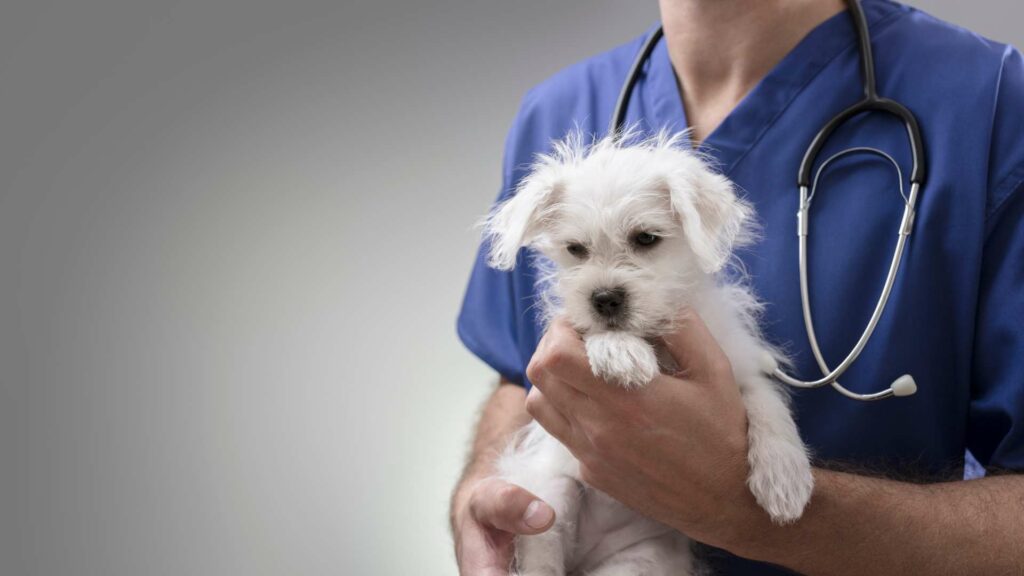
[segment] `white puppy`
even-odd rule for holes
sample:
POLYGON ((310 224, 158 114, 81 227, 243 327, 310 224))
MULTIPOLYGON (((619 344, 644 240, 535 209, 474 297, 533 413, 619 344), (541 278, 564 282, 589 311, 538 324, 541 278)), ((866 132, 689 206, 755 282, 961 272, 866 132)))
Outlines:
MULTIPOLYGON (((513 196, 487 218, 484 231, 490 242, 490 265, 511 270, 521 247, 533 248, 541 257, 538 261, 550 271, 542 286, 549 315, 564 314, 582 336, 593 372, 614 385, 637 388, 651 381, 660 368, 652 340, 673 330, 673 321, 685 305, 698 312, 730 360, 748 415, 749 487, 758 502, 778 524, 798 520, 812 493, 813 481, 808 456, 791 416, 784 393, 761 369, 766 354, 784 360, 761 336, 756 322, 759 305, 747 287, 717 274, 729 263, 733 248, 751 239, 753 209, 737 196, 729 180, 711 170, 701 158, 683 145, 684 139, 663 134, 643 141, 627 134, 620 140, 607 138, 586 146, 578 133, 555 145, 553 154, 540 157, 513 196)), ((537 494, 554 507, 558 519, 550 532, 517 540, 515 570, 524 575, 676 575, 693 573, 689 541, 682 535, 631 510, 579 481, 579 464, 565 447, 534 423, 526 427, 499 460, 500 476, 537 494)))

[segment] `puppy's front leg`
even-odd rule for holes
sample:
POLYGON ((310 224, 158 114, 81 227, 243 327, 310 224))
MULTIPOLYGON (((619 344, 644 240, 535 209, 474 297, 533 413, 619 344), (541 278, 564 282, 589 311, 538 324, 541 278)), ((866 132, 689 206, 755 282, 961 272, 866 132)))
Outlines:
POLYGON ((767 511, 775 523, 784 524, 798 520, 811 497, 814 483, 809 457, 796 427, 782 391, 765 376, 760 375, 749 379, 741 384, 741 390, 748 417, 748 462, 751 469, 747 484, 760 506, 767 511))
POLYGON ((585 337, 585 344, 590 365, 594 374, 608 381, 613 382, 627 388, 639 388, 650 382, 658 372, 658 360, 653 346, 644 339, 629 333, 611 331, 592 334, 585 337))

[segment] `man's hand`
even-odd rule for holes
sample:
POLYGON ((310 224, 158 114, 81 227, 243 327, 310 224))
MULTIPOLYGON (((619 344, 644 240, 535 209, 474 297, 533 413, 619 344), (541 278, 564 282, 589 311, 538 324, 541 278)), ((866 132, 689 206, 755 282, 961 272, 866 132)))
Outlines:
POLYGON ((526 490, 493 477, 495 468, 494 457, 503 450, 514 433, 531 420, 524 407, 526 394, 522 387, 503 380, 484 404, 465 471, 453 494, 451 509, 451 526, 458 565, 462 576, 507 576, 513 557, 514 536, 540 533, 548 530, 555 521, 553 509, 526 490))
POLYGON ((531 535, 544 532, 553 525, 555 518, 553 509, 526 490, 496 478, 488 478, 474 482, 464 488, 468 493, 454 512, 453 525, 457 562, 462 576, 507 576, 513 557, 513 544, 515 535, 531 535))
POLYGON ((747 416, 727 358, 697 314, 689 313, 681 318, 679 331, 665 338, 665 346, 681 370, 676 376, 660 375, 641 390, 625 390, 593 376, 580 335, 565 321, 556 319, 542 340, 527 372, 534 386, 527 398, 527 410, 543 427, 567 446, 580 462, 583 480, 631 507, 704 542, 723 547, 742 536, 739 532, 753 517, 764 516, 747 487, 747 416))
POLYGON ((566 322, 556 321, 542 340, 527 372, 535 387, 526 398, 528 411, 579 458, 584 480, 638 511, 679 530, 697 540, 749 558, 781 565, 805 574, 838 576, 868 574, 1024 574, 1024 523, 1024 476, 1005 476, 924 486, 815 469, 815 493, 801 520, 789 526, 775 526, 756 503, 745 482, 748 474, 745 410, 725 356, 700 319, 692 314, 682 323, 679 332, 665 338, 666 347, 682 370, 677 376, 658 376, 644 389, 627 391, 593 377, 580 336, 566 322))

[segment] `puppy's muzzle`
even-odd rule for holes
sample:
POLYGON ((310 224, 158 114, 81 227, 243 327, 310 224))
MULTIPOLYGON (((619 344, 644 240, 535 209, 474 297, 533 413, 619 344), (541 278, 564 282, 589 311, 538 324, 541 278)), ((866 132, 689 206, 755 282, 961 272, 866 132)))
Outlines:
POLYGON ((626 291, 621 288, 614 288, 610 289, 599 289, 594 291, 591 296, 591 304, 596 313, 601 317, 610 322, 613 322, 619 319, 624 315, 626 308, 626 291))

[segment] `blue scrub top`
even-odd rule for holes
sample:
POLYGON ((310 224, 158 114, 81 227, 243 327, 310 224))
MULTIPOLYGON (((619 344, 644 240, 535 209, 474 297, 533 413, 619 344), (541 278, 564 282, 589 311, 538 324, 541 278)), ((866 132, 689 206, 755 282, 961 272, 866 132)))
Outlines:
MULTIPOLYGON (((830 388, 792 391, 797 422, 818 463, 839 462, 896 476, 931 480, 962 475, 966 449, 987 469, 1024 470, 1024 198, 1024 65, 1020 52, 939 20, 918 10, 884 0, 863 1, 872 36, 880 94, 904 103, 918 117, 925 141, 928 173, 901 271, 883 317, 865 351, 840 381, 857 392, 877 391, 905 372, 914 375, 920 391, 914 396, 866 404, 846 399, 830 388)), ((756 207, 764 239, 739 254, 757 294, 767 303, 764 325, 767 336, 790 353, 799 375, 809 380, 820 374, 807 343, 798 288, 796 220, 798 194, 795 182, 800 161, 813 136, 833 116, 859 99, 863 93, 854 30, 845 11, 817 26, 749 93, 702 145, 756 207)), ((874 156, 857 155, 838 161, 824 175, 812 209, 808 264, 812 309, 823 354, 833 367, 852 348, 873 309, 888 267, 903 207, 892 165, 874 156)), ((576 126, 600 136, 605 133, 620 88, 645 36, 563 70, 527 93, 507 139, 500 201, 511 193, 535 156, 576 126)), ((537 272, 523 255, 512 273, 487 268, 484 245, 473 269, 458 322, 458 333, 467 347, 506 378, 528 386, 524 372, 544 329, 535 305, 537 272)), ((644 68, 631 101, 627 121, 648 130, 683 130, 688 122, 663 40, 644 68)), ((878 113, 856 118, 834 134, 820 158, 850 146, 873 146, 889 152, 909 173, 910 155, 904 126, 892 116, 878 113)), ((715 552, 712 563, 720 574, 771 574, 772 569, 715 552)))

